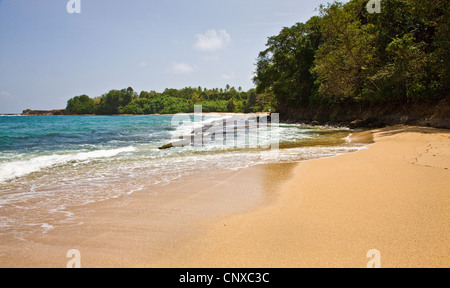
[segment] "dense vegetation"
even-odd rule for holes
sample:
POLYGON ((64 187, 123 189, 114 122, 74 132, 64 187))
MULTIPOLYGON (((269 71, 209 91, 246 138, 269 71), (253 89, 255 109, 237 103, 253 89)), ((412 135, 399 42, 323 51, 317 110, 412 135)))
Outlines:
POLYGON ((295 107, 330 107, 344 104, 353 108, 355 103, 371 106, 392 103, 424 102, 449 101, 449 34, 450 9, 446 0, 381 0, 381 13, 369 13, 367 8, 368 0, 353 0, 346 4, 336 2, 320 7, 320 15, 313 17, 305 23, 299 23, 291 27, 283 29, 280 34, 269 38, 266 50, 259 54, 255 81, 258 93, 265 93, 272 96, 280 112, 295 107))
POLYGON ((125 114, 163 114, 190 113, 194 112, 194 106, 201 103, 203 107, 203 112, 229 112, 244 113, 266 111, 273 109, 270 102, 265 99, 265 94, 257 95, 255 88, 245 92, 240 88, 237 90, 233 87, 228 86, 224 89, 216 89, 186 88, 180 90, 174 89, 167 89, 162 93, 142 91, 139 95, 131 88, 119 90, 112 90, 98 98, 92 99, 86 95, 78 96, 73 98, 68 101, 67 110, 69 114, 81 115, 90 114, 106 115, 125 114))

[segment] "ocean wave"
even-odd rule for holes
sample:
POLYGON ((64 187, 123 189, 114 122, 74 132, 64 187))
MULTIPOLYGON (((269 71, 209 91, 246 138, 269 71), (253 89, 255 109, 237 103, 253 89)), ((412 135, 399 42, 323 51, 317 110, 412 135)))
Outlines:
POLYGON ((0 183, 17 178, 23 177, 32 173, 38 172, 46 168, 62 165, 75 161, 77 162, 103 158, 114 157, 121 153, 132 152, 136 150, 133 146, 122 148, 84 152, 73 153, 69 154, 57 154, 53 155, 37 156, 24 160, 17 160, 0 164, 0 183))
POLYGON ((176 124, 177 118, 173 118, 173 123, 174 130, 170 131, 173 140, 183 136, 189 135, 195 130, 217 122, 219 122, 233 117, 232 114, 228 115, 221 115, 217 114, 217 115, 212 114, 207 116, 201 116, 202 120, 198 122, 198 119, 191 117, 191 115, 186 114, 184 115, 179 115, 182 122, 176 124))
POLYGON ((104 117, 24 118, 19 121, 2 121, 6 125, 0 138, 0 206, 3 212, 0 218, 0 234, 21 231, 30 231, 30 227, 46 232, 61 225, 78 225, 78 217, 71 208, 116 198, 142 191, 159 196, 156 187, 167 185, 176 181, 184 181, 182 177, 225 170, 236 170, 261 164, 298 162, 311 159, 330 157, 363 149, 343 140, 350 132, 332 128, 320 128, 294 124, 280 124, 269 131, 248 115, 209 115, 203 115, 202 121, 193 122, 194 116, 190 115, 179 125, 174 125, 169 116, 104 117), (205 134, 205 145, 179 147, 163 150, 157 148, 178 137, 191 135, 192 132, 205 134), (237 125, 230 124, 225 131, 230 133, 225 142, 220 136, 212 138, 212 133, 224 131, 221 125, 226 118, 231 118, 233 124, 236 119, 237 125), (269 147, 272 140, 278 140, 280 149, 273 151, 269 147), (27 139, 9 138, 16 136, 31 136, 27 139))

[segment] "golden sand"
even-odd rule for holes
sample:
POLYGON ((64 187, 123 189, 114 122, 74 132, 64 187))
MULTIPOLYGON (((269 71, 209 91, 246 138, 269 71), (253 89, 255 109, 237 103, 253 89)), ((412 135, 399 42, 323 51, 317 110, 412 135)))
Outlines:
MULTIPOLYGON (((158 265, 184 267, 368 267, 367 251, 375 249, 381 253, 381 267, 450 267, 450 132, 427 128, 396 127, 374 131, 375 143, 366 150, 329 159, 308 161, 298 164, 294 171, 294 177, 280 189, 279 199, 274 204, 249 213, 227 218, 212 225, 208 234, 180 248, 178 252, 162 260, 158 265)), ((367 135, 357 135, 368 140, 367 135)))
POLYGON ((259 206, 274 202, 280 184, 289 179, 295 164, 273 164, 269 165, 261 165, 237 171, 215 171, 184 177, 166 186, 155 187, 150 191, 145 191, 102 202, 94 203, 80 207, 67 207, 76 216, 75 220, 42 234, 42 229, 31 229, 37 232, 25 236, 11 235, 0 235, 0 267, 65 267, 70 258, 66 258, 67 250, 78 249, 81 255, 81 267, 145 267, 154 266, 155 259, 163 259, 174 252, 182 243, 188 243, 200 235, 204 235, 211 224, 231 215, 248 212, 259 206))
POLYGON ((408 127, 394 127, 353 135, 355 140, 366 143, 377 142, 361 151, 332 158, 308 161, 297 164, 263 165, 234 172, 206 175, 196 175, 162 188, 73 209, 80 223, 59 227, 44 234, 38 232, 19 241, 13 237, 3 236, 0 240, 0 267, 65 267, 68 260, 65 253, 72 248, 81 251, 81 267, 358 267, 365 268, 369 260, 366 253, 373 248, 381 252, 381 267, 450 267, 450 134, 448 130, 408 127))

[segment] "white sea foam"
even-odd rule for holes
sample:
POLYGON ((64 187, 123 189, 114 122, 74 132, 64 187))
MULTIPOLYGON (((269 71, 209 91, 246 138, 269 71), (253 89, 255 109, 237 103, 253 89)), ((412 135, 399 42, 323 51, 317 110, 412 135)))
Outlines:
POLYGON ((54 226, 47 223, 45 223, 41 225, 41 228, 43 228, 43 233, 45 234, 50 231, 54 229, 54 226))
POLYGON ((179 137, 190 135, 194 130, 205 126, 211 124, 215 122, 219 122, 233 117, 232 114, 226 115, 222 115, 216 114, 218 115, 211 114, 207 116, 201 121, 197 121, 199 120, 194 117, 194 119, 190 118, 187 118, 191 116, 186 115, 184 116, 189 116, 188 117, 180 117, 181 120, 182 118, 191 119, 188 121, 184 121, 178 125, 180 123, 176 123, 176 129, 173 131, 171 131, 172 139, 176 139, 179 137))
MULTIPOLYGON (((260 164, 275 163, 288 163, 333 156, 362 149, 346 143, 341 146, 327 147, 309 147, 285 148, 277 151, 276 157, 272 157, 272 151, 260 149, 259 144, 269 143, 272 135, 265 129, 257 129, 256 119, 242 125, 240 115, 206 115, 201 122, 186 122, 172 130, 167 130, 173 135, 182 136, 189 135, 195 129, 203 127, 214 129, 221 129, 221 120, 232 117, 238 119, 237 136, 232 135, 234 146, 229 147, 219 140, 206 142, 204 146, 177 148, 165 150, 158 150, 159 145, 167 143, 169 135, 147 143, 136 142, 112 138, 107 144, 110 148, 88 144, 77 146, 77 151, 62 151, 52 154, 17 154, 22 152, 8 152, 0 153, 0 204, 8 217, 0 217, 0 234, 5 233, 31 230, 25 225, 31 225, 45 233, 62 225, 79 225, 79 218, 70 208, 116 198, 142 191, 153 193, 158 198, 156 186, 170 184, 184 176, 219 170, 236 170, 260 164), (258 137, 248 137, 247 129, 257 130, 258 137), (41 172, 35 176, 23 177, 35 172, 41 172), (129 147, 116 148, 128 142, 129 147), (219 127, 207 127, 215 124, 219 127)), ((300 125, 282 125, 275 129, 281 143, 301 143, 305 140, 328 137, 326 133, 322 136, 319 131, 300 125)))
POLYGON ((94 159, 113 157, 119 154, 129 152, 135 151, 135 148, 130 146, 122 148, 105 150, 101 150, 85 152, 81 152, 70 154, 37 156, 29 159, 2 163, 0 165, 0 183, 9 180, 16 178, 23 177, 32 173, 38 172, 43 169, 64 164, 75 161, 86 161, 94 159))

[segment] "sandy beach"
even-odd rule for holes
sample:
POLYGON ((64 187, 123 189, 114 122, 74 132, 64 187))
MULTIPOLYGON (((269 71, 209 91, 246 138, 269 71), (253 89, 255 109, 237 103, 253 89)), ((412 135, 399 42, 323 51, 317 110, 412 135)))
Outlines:
MULTIPOLYGON (((333 158, 309 161, 298 164, 294 170, 292 179, 286 182, 280 190, 279 197, 275 203, 248 213, 228 218, 214 224, 208 233, 196 241, 183 246, 178 253, 164 259, 156 266, 199 267, 348 267, 365 268, 370 259, 366 253, 373 248, 381 253, 381 267, 450 267, 450 131, 411 127, 395 127, 373 131, 376 143, 361 151, 333 158)), ((370 136, 366 132, 355 136, 363 140, 370 136)))
POLYGON ((195 175, 156 191, 148 191, 73 209, 79 223, 57 228, 44 234, 36 233, 20 241, 9 235, 0 239, 0 267, 65 267, 68 260, 65 253, 72 248, 80 250, 82 267, 348 267, 365 268, 370 259, 366 257, 369 250, 376 249, 381 253, 381 267, 450 267, 450 131, 415 127, 393 127, 354 134, 353 140, 368 144, 367 148, 358 152, 325 159, 307 161, 295 164, 260 165, 255 167, 216 174, 195 175), (161 194, 157 201, 151 196, 161 194))

